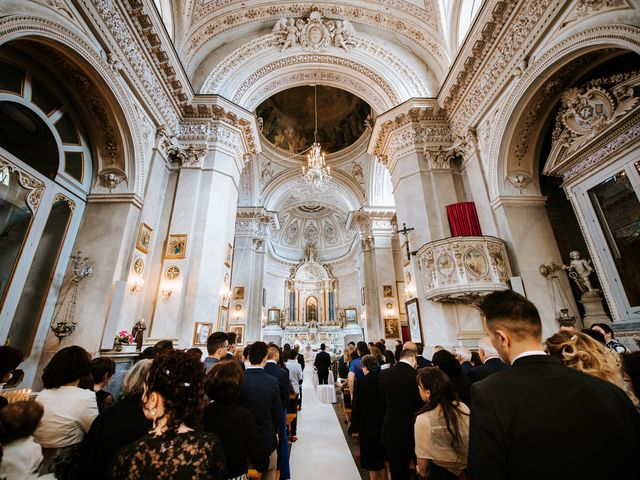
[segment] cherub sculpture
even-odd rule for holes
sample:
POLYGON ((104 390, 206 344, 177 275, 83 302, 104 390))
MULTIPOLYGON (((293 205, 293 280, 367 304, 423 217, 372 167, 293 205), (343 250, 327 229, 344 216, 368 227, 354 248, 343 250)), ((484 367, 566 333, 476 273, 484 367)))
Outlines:
POLYGON ((580 251, 571 251, 570 256, 571 260, 569 265, 563 265, 562 269, 567 270, 569 275, 578 286, 582 293, 590 293, 595 291, 590 281, 589 277, 593 272, 594 270, 590 259, 582 259, 580 251))

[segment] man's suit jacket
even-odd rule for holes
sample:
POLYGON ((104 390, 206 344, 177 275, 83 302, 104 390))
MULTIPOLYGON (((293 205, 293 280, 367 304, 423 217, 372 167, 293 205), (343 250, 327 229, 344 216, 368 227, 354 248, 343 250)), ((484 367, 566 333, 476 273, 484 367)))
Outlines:
POLYGON ((225 355, 224 360, 233 360, 238 362, 243 371, 246 369, 244 362, 238 360, 234 357, 232 353, 229 352, 225 355))
POLYGON ((464 375, 468 375, 468 372, 473 368, 474 368, 471 362, 467 361, 464 362, 460 364, 461 370, 464 375))
POLYGON ((476 382, 496 373, 505 370, 509 368, 509 365, 503 362, 498 358, 492 358, 487 360, 484 364, 480 365, 469 370, 468 375, 471 382, 476 382))
POLYGON ((421 355, 416 356, 417 364, 417 369, 419 369, 425 367, 429 367, 433 366, 432 362, 421 355))
POLYGON ((474 480, 589 480, 637 478, 637 457, 640 450, 640 416, 625 392, 616 385, 567 367, 554 358, 544 355, 534 355, 516 360, 511 368, 472 385, 472 399, 468 477, 474 480))
POLYGON ((264 368, 264 371, 278 380, 280 398, 283 408, 288 405, 289 393, 292 389, 290 386, 289 372, 285 369, 273 362, 267 362, 264 368))
POLYGON ((317 369, 319 373, 327 373, 330 367, 331 363, 331 358, 330 354, 324 351, 320 351, 315 358, 314 365, 317 369))
POLYGON ((409 365, 403 362, 399 362, 394 366, 382 371, 380 375, 380 388, 386 407, 381 436, 381 443, 387 451, 413 452, 415 446, 414 437, 414 427, 415 413, 423 403, 419 395, 416 378, 417 372, 409 365))
POLYGON ((278 382, 275 378, 266 372, 261 368, 250 368, 245 371, 240 400, 240 404, 252 412, 258 425, 259 434, 267 452, 272 452, 277 446, 276 432, 278 431, 282 422, 283 413, 280 396, 278 382))
POLYGON ((298 362, 300 365, 302 370, 304 370, 305 366, 305 362, 304 357, 302 354, 298 353, 297 357, 296 357, 298 362))

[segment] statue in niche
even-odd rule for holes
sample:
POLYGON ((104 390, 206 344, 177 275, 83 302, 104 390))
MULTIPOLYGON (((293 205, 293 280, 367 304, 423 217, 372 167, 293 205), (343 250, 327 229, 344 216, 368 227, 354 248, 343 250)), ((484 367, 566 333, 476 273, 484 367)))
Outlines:
POLYGON ((571 251, 570 256, 571 260, 569 265, 563 265, 562 269, 567 270, 569 275, 579 288, 583 295, 588 295, 592 296, 597 294, 596 290, 592 287, 589 277, 593 272, 594 270, 590 259, 582 259, 580 251, 571 251))
POLYGON ((317 261, 317 256, 315 246, 312 244, 307 244, 306 248, 305 249, 305 261, 309 262, 310 261, 317 261))
POLYGON ((362 168, 358 163, 354 162, 352 164, 352 174, 355 180, 360 184, 364 184, 364 177, 362 168))

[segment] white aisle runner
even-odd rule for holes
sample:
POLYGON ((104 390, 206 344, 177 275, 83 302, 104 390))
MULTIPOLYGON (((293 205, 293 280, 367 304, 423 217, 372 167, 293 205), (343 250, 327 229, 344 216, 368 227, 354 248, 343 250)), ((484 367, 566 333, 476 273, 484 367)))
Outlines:
POLYGON ((319 403, 312 385, 312 374, 313 366, 312 362, 307 362, 304 372, 303 393, 303 408, 298 413, 298 422, 297 431, 298 441, 293 444, 290 458, 291 480, 357 480, 361 478, 343 434, 337 417, 332 405, 319 403))

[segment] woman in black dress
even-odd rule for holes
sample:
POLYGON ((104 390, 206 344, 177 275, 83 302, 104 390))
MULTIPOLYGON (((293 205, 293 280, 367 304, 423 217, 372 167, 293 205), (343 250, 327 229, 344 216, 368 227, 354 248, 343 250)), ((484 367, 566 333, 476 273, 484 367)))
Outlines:
POLYGON ((170 349, 155 358, 146 379, 142 401, 144 414, 146 418, 152 421, 152 430, 138 441, 123 448, 113 462, 107 478, 132 480, 143 479, 198 479, 223 480, 227 479, 224 452, 220 438, 214 434, 198 432, 194 430, 198 423, 198 414, 203 396, 204 368, 201 362, 184 352, 170 349))
POLYGON ((360 436, 360 450, 361 468, 368 470, 371 480, 381 480, 386 478, 384 467, 385 454, 380 441, 381 430, 386 406, 379 387, 379 375, 380 369, 378 360, 371 355, 365 355, 361 361, 364 377, 356 381, 352 411, 352 417, 351 432, 358 432, 360 436))
POLYGON ((207 432, 211 432, 220 436, 226 453, 227 471, 227 477, 231 479, 242 478, 248 471, 248 458, 253 468, 259 471, 267 471, 269 464, 269 453, 265 449, 260 439, 257 424, 251 412, 238 404, 243 381, 243 372, 237 361, 222 361, 214 365, 208 373, 205 382, 205 390, 211 401, 205 408, 203 418, 203 429, 207 432))

